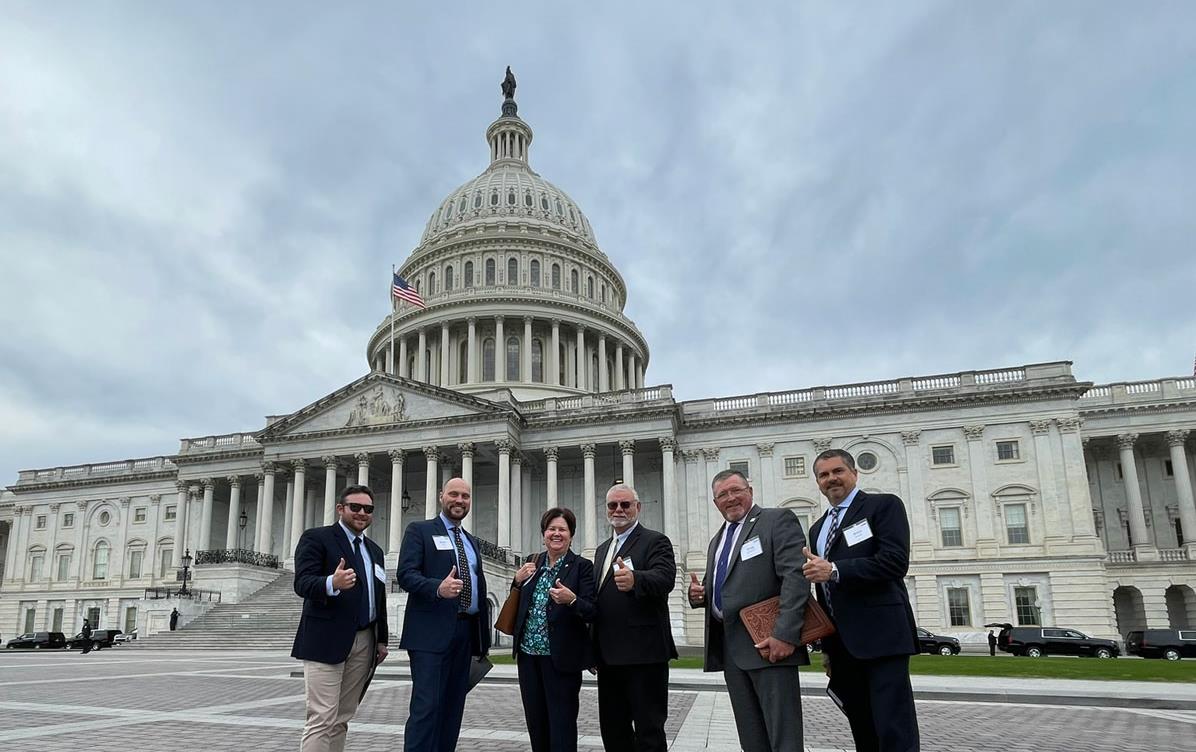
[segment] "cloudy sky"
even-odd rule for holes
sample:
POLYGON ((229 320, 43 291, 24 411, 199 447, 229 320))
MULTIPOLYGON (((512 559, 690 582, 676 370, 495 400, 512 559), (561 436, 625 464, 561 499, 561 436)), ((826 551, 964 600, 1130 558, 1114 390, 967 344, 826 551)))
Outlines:
POLYGON ((366 372, 365 340, 387 312, 388 270, 408 257, 439 200, 487 165, 484 129, 498 114, 503 67, 515 68, 521 116, 535 129, 532 166, 579 202, 630 288, 627 310, 653 347, 647 382, 671 384, 686 399, 1067 359, 1084 381, 1138 380, 1191 373, 1196 348, 1196 138, 1196 6, 1186 2, 795 3, 771 3, 598 3, 436 4, 382 3, 85 3, 3 2, 0 53, 0 485, 14 482, 18 469, 174 453, 178 438, 261 428, 264 415, 295 410, 366 372))

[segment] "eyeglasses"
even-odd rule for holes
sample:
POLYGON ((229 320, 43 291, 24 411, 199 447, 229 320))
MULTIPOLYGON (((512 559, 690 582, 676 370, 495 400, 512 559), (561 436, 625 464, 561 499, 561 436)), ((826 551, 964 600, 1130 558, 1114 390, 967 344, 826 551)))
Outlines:
POLYGON ((344 505, 347 506, 352 513, 358 513, 373 514, 375 507, 372 505, 353 503, 348 503, 344 505))
POLYGON ((745 487, 737 487, 725 489, 714 497, 716 501, 723 502, 728 500, 734 496, 739 496, 750 490, 745 487))
POLYGON ((607 509, 611 511, 618 509, 629 510, 635 502, 631 501, 611 501, 607 503, 607 509))

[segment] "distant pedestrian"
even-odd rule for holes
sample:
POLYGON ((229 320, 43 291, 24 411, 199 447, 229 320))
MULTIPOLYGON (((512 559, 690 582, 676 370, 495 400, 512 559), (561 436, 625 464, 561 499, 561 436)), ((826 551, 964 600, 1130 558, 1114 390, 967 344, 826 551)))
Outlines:
POLYGON ((92 650, 93 644, 90 639, 92 635, 92 628, 88 619, 84 618, 81 633, 83 640, 82 653, 87 654, 92 650))
POLYGON ((990 656, 995 656, 996 652, 996 648, 998 640, 991 629, 988 632, 987 638, 990 652, 990 656))
POLYGON ((178 622, 180 615, 176 608, 173 608, 170 616, 169 623, 170 631, 175 631, 177 627, 178 622))

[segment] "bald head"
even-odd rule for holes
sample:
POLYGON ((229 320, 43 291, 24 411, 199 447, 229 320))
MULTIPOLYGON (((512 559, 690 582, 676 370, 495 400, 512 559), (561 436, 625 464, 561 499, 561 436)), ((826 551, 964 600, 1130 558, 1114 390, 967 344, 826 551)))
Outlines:
POLYGON ((440 493, 440 503, 444 514, 448 519, 459 522, 467 516, 470 510, 472 497, 470 484, 457 476, 446 482, 440 493))

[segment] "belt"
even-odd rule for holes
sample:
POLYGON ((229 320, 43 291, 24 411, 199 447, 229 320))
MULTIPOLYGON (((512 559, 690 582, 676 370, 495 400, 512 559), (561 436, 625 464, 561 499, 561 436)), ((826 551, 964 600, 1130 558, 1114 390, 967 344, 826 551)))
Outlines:
POLYGON ((457 620, 471 620, 477 618, 478 614, 471 614, 467 612, 457 612, 457 620))

